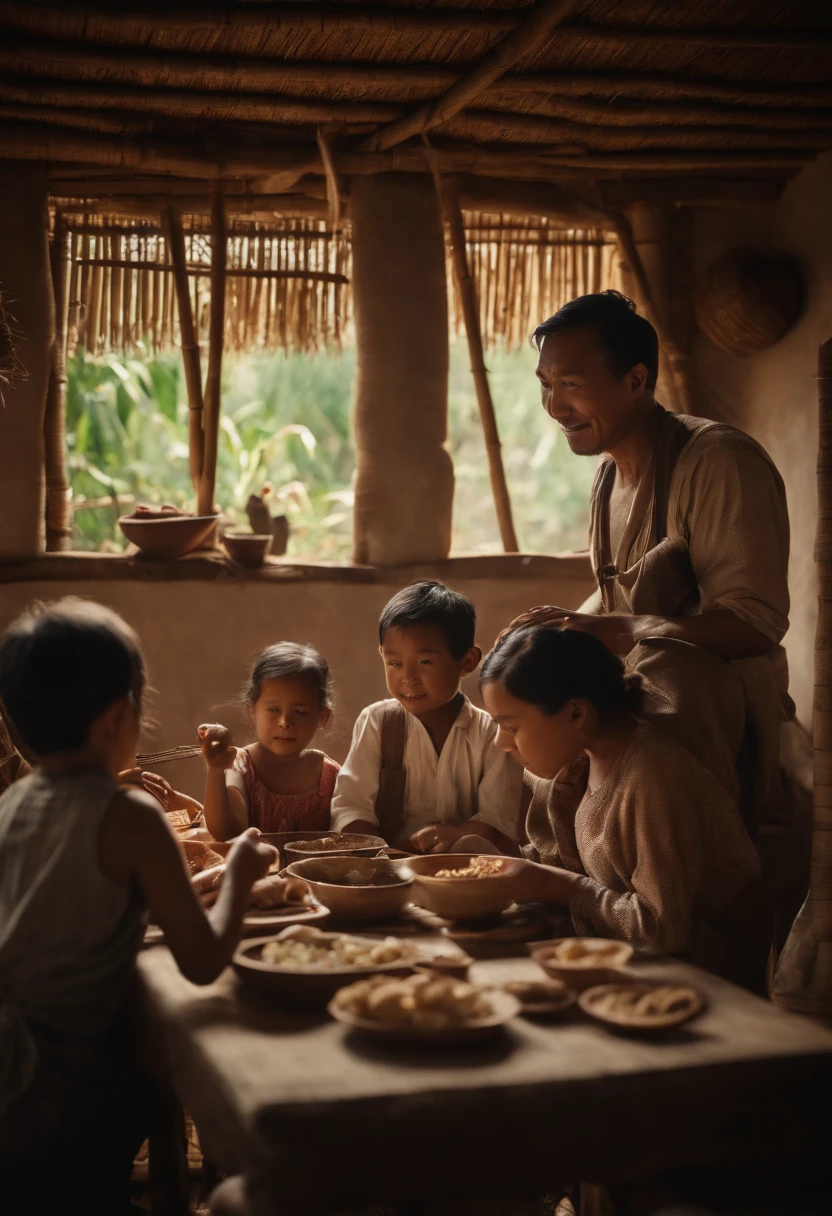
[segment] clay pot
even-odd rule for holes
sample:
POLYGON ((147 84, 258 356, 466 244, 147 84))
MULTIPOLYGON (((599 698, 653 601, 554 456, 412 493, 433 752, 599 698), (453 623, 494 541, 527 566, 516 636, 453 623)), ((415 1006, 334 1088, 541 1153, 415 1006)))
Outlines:
POLYGON ((193 516, 189 515, 172 515, 149 519, 126 516, 119 519, 118 524, 126 538, 138 547, 146 557, 163 558, 175 558, 183 556, 198 548, 207 537, 218 520, 216 515, 193 516))
POLYGON ((271 535, 261 535, 245 533, 227 532, 223 535, 222 542, 232 560, 245 567, 254 567, 263 564, 271 545, 272 539, 271 535))

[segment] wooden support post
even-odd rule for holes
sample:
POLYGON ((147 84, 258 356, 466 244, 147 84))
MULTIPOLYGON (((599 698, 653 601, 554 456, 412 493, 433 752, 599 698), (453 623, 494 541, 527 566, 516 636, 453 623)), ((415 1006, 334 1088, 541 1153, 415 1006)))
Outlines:
POLYGON ((818 520, 815 552, 818 581, 818 618, 815 647, 814 732, 814 805, 810 889, 805 903, 795 921, 779 961, 772 994, 773 1001, 792 1010, 820 1017, 832 1023, 832 338, 819 348, 818 388, 819 396, 819 443, 817 472, 818 494, 818 520))
POLYGON ((511 502, 502 460, 500 439, 484 356, 475 283, 471 278, 466 248, 463 217, 457 196, 447 181, 437 174, 436 182, 441 201, 443 216, 448 227, 451 243, 454 277, 464 317, 471 368, 485 439, 491 485, 502 543, 505 552, 517 552, 519 548, 513 522, 511 502))
POLYGON ((197 512, 202 515, 213 514, 216 508, 214 504, 220 409, 221 405, 221 379, 225 318, 227 228, 221 181, 214 180, 211 190, 211 213, 212 255, 210 283, 211 287, 208 362, 204 394, 203 463, 198 497, 197 512))
POLYGON ((53 241, 50 258, 55 312, 55 330, 44 420, 46 551, 53 552, 67 549, 72 532, 72 492, 67 478, 66 463, 66 420, 67 386, 66 356, 69 268, 71 253, 71 237, 59 211, 56 216, 53 241))
POLYGON ((162 217, 169 257, 173 268, 173 274, 178 306, 180 337, 189 409, 189 462, 190 474, 195 493, 199 497, 204 455, 203 424, 204 406, 199 347, 194 322, 188 278, 184 235, 179 210, 171 203, 162 210, 162 217))

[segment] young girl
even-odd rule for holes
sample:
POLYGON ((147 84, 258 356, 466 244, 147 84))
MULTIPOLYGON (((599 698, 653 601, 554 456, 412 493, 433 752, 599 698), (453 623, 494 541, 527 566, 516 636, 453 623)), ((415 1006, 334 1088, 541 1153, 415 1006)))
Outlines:
POLYGON ((132 1161, 146 1131, 147 1086, 137 1063, 131 1016, 137 1005, 133 987, 135 958, 149 912, 161 929, 183 975, 196 984, 210 983, 227 964, 238 940, 253 883, 265 875, 277 852, 246 832, 232 847, 217 903, 207 915, 191 884, 182 851, 158 802, 144 792, 119 788, 118 778, 136 756, 145 673, 137 637, 115 613, 88 602, 68 600, 18 618, 0 642, 0 698, 12 733, 34 762, 34 771, 9 787, 0 799, 0 1206, 4 1212, 59 1210, 69 1193, 81 1210, 119 1212, 127 1206, 132 1161), (44 1145, 49 1145, 49 1170, 43 1170, 44 1145))
POLYGON ((252 826, 266 832, 329 830, 330 806, 339 765, 320 751, 309 748, 316 733, 331 717, 331 686, 328 664, 313 647, 283 641, 266 649, 257 660, 243 695, 257 742, 237 750, 230 731, 220 724, 202 724, 198 733, 208 770, 204 810, 206 825, 216 839, 225 840, 252 826))
POLYGON ((514 755, 537 780, 527 820, 528 836, 543 865, 528 864, 520 878, 525 898, 569 907, 578 932, 624 940, 654 953, 680 953, 752 987, 761 987, 771 935, 771 920, 762 890, 759 860, 736 807, 708 769, 673 740, 637 719, 642 697, 639 676, 625 677, 622 663, 592 636, 575 631, 534 626, 506 635, 485 659, 480 680, 485 706, 498 726, 497 746, 514 755))

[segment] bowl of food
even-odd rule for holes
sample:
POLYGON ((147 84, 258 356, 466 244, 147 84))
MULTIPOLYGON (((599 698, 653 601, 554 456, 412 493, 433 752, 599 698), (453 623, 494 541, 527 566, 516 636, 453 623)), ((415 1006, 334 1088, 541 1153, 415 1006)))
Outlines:
POLYGON ((645 1032, 662 1030, 681 1025, 697 1015, 702 1010, 704 1003, 700 994, 693 987, 677 984, 634 981, 607 984, 594 987, 582 992, 579 998, 580 1008, 590 1016, 622 1029, 645 1032))
POLYGON ((558 1014, 572 1007, 578 998, 576 991, 567 987, 561 982, 549 979, 541 981, 509 981, 502 985, 503 990, 517 998, 521 1006, 521 1011, 524 1016, 541 1017, 558 1014))
POLYGON ((567 987, 580 991, 608 982, 616 978, 619 970, 629 962, 633 954, 633 948, 627 943, 598 938, 562 938, 535 947, 531 953, 534 960, 550 978, 563 982, 567 987))
POLYGON ((417 856, 393 864, 411 870, 415 879, 411 898, 414 903, 450 920, 475 920, 501 913, 516 900, 518 888, 518 873, 524 864, 520 859, 487 854, 447 853, 417 856))
POLYGON ((218 519, 217 515, 194 515, 181 512, 176 507, 150 508, 137 507, 132 515, 119 518, 118 525, 128 540, 139 548, 146 557, 175 558, 191 552, 206 541, 218 519))
POLYGON ((291 863, 287 868, 287 874, 305 880, 317 901, 329 909, 334 916, 349 920, 380 920, 398 915, 409 901, 414 880, 412 874, 397 868, 388 859, 345 855, 324 855, 291 863))
POLYGON ((264 535, 240 532, 224 532, 222 539, 223 545, 233 561, 245 567, 254 567, 262 565, 271 548, 272 538, 271 534, 264 535))
POLYGON ((457 1042, 485 1037, 497 1031, 519 1013, 520 1005, 516 998, 501 990, 482 988, 455 978, 424 974, 416 974, 400 979, 383 976, 374 976, 340 989, 329 1003, 328 1010, 332 1016, 352 1029, 390 1040, 418 1040, 434 1042, 457 1042))
POLYGON ((358 857, 375 857, 385 846, 385 841, 380 837, 350 833, 328 833, 314 838, 288 842, 281 848, 287 864, 312 858, 319 858, 325 855, 331 856, 340 855, 358 857))
POLYGON ((232 960, 237 975, 245 984, 263 995, 287 1004, 324 1005, 339 988, 354 981, 374 975, 407 974, 418 955, 414 944, 391 937, 383 939, 324 932, 311 926, 299 925, 274 936, 247 939, 241 943, 232 960))

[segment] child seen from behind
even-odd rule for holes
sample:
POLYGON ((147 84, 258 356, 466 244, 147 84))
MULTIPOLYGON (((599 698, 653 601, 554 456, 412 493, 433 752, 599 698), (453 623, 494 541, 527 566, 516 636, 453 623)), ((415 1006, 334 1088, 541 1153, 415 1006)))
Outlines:
POLYGON ((332 804, 332 830, 382 834, 389 844, 422 852, 446 852, 468 836, 487 851, 486 841, 515 853, 522 791, 522 769, 495 747, 496 728, 487 714, 472 704, 460 689, 461 678, 476 671, 482 652, 475 644, 476 612, 469 599, 437 581, 423 581, 404 588, 385 606, 379 621, 379 648, 392 700, 377 702, 363 711, 356 722, 350 752, 339 775, 332 804), (394 770, 402 778, 394 799, 389 798, 394 770))
POLYGON ((248 716, 256 735, 255 743, 236 749, 230 729, 218 724, 200 725, 199 736, 208 771, 204 809, 206 825, 216 839, 225 840, 252 826, 266 832, 328 830, 330 806, 339 766, 321 751, 309 747, 318 731, 331 717, 331 684, 328 664, 313 647, 283 641, 266 649, 257 660, 243 694, 248 716))
POLYGON ((60 1209, 70 1194, 80 1210, 118 1212, 126 1208, 133 1157, 146 1133, 147 1087, 136 1060, 132 1018, 135 1009, 134 966, 148 912, 161 929, 182 973, 195 984, 211 983, 228 963, 239 938, 252 884, 266 874, 277 853, 246 832, 231 848, 217 903, 207 915, 192 886, 182 851, 159 803, 145 792, 120 788, 117 775, 130 766, 137 750, 145 672, 137 636, 113 611, 91 603, 67 600, 18 618, 0 641, 0 702, 11 729, 35 764, 33 771, 10 786, 0 799, 0 1138, 0 1205, 4 1212, 60 1209), (49 1172, 43 1169, 44 1144, 49 1146, 49 1172))

